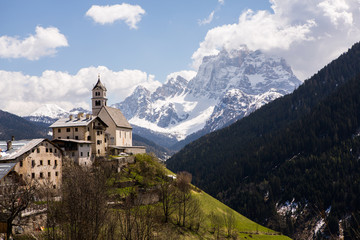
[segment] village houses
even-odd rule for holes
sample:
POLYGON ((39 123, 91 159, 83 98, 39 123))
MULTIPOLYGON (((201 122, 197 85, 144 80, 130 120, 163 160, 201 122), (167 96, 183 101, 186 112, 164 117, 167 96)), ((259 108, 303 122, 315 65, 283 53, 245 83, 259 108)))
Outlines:
POLYGON ((1 153, 0 160, 0 184, 5 181, 5 176, 11 172, 15 172, 21 177, 36 180, 41 184, 50 183, 54 188, 58 188, 61 184, 63 162, 65 158, 69 159, 74 163, 81 166, 91 166, 96 159, 103 159, 109 155, 146 153, 145 147, 132 145, 132 127, 119 109, 114 108, 107 106, 107 101, 106 94, 107 90, 100 80, 100 75, 97 82, 92 90, 92 114, 79 113, 78 115, 60 119, 51 125, 53 138, 51 141, 46 139, 38 139, 15 141, 13 139, 7 143, 6 150, 1 153))

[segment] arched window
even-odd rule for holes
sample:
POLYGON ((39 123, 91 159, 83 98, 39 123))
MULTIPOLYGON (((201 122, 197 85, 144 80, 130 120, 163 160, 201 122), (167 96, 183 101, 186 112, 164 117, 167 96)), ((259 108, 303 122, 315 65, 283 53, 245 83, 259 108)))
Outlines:
POLYGON ((95 106, 100 106, 101 105, 101 101, 100 100, 96 100, 95 102, 95 106))

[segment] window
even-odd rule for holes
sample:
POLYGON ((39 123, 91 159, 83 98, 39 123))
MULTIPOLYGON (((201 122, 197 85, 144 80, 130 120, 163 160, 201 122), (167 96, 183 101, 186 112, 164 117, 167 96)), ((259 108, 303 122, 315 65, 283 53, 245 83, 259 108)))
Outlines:
POLYGON ((95 92, 95 96, 100 96, 100 92, 95 92))
POLYGON ((68 128, 67 127, 66 132, 70 132, 70 128, 68 128))
POLYGON ((87 139, 89 142, 91 140, 91 136, 88 136, 87 139))
POLYGON ((51 154, 53 151, 53 149, 51 148, 49 150, 51 154))
POLYGON ((53 185, 53 189, 56 189, 56 185, 53 185))
POLYGON ((83 152, 80 152, 80 156, 82 157, 83 156, 83 152))
POLYGON ((35 152, 35 149, 32 149, 32 152, 35 152))
POLYGON ((88 151, 87 154, 88 158, 90 155, 90 153, 88 151))
POLYGON ((49 150, 50 149, 46 148, 46 152, 49 152, 49 150))
POLYGON ((37 153, 40 153, 40 149, 38 147, 37 149, 37 153))
POLYGON ((61 129, 59 127, 58 132, 59 133, 61 133, 61 129))
POLYGON ((78 136, 75 136, 75 140, 78 140, 78 136))
POLYGON ((54 164, 55 164, 56 167, 57 165, 57 161, 56 159, 54 164))
POLYGON ((43 164, 43 160, 40 160, 40 164, 38 164, 42 166, 43 164))
POLYGON ((61 139, 61 137, 58 137, 58 139, 61 139))
POLYGON ((75 132, 78 132, 78 128, 75 128, 75 132))
POLYGON ((23 161, 20 161, 20 167, 23 167, 23 161))
POLYGON ((48 178, 52 177, 51 176, 51 172, 48 172, 48 178))
POLYGON ((99 145, 103 142, 101 140, 97 140, 97 145, 99 145))
POLYGON ((42 172, 40 172, 40 178, 43 178, 44 177, 42 172))
POLYGON ((32 167, 35 167, 35 160, 32 160, 32 167))
POLYGON ((55 175, 56 176, 58 176, 58 172, 56 170, 55 175))
POLYGON ((95 106, 100 106, 101 104, 100 100, 96 100, 98 101, 95 101, 95 106))
POLYGON ((57 149, 55 147, 54 152, 55 153, 57 153, 57 149))
POLYGON ((107 141, 106 137, 104 140, 105 144, 107 141))
POLYGON ((48 164, 50 167, 51 164, 51 160, 48 160, 48 164))
POLYGON ((67 140, 68 139, 71 137, 67 136, 67 140))
POLYGON ((98 149, 98 154, 100 154, 100 149, 98 149))
POLYGON ((35 173, 32 173, 31 176, 33 180, 35 177, 35 173))

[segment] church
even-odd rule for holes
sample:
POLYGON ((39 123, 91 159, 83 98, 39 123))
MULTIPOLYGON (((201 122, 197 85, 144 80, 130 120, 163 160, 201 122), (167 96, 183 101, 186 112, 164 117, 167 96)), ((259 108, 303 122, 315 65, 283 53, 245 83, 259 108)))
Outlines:
POLYGON ((132 141, 132 127, 119 109, 107 106, 106 88, 98 75, 98 80, 92 90, 92 114, 86 114, 80 113, 76 116, 71 115, 67 118, 60 119, 51 125, 53 133, 53 142, 62 148, 68 157, 69 157, 76 163, 80 165, 91 165, 96 157, 104 157, 108 155, 118 155, 122 153, 129 154, 145 153, 146 149, 142 146, 133 146, 132 141))

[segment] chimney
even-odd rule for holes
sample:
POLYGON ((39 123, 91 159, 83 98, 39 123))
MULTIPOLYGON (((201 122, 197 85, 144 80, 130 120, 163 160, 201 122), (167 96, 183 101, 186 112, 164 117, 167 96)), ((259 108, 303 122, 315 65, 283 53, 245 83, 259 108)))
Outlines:
POLYGON ((13 150, 12 143, 12 142, 14 138, 12 136, 12 140, 7 141, 7 151, 11 150, 12 148, 13 150))
POLYGON ((78 113, 78 114, 77 118, 80 119, 83 117, 83 113, 82 112, 78 113))
POLYGON ((90 119, 91 118, 91 114, 86 114, 86 119, 90 119))
POLYGON ((73 120, 73 114, 72 116, 70 113, 69 118, 70 121, 73 120))

